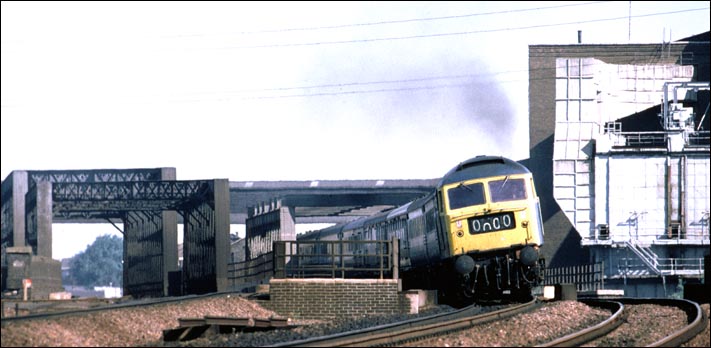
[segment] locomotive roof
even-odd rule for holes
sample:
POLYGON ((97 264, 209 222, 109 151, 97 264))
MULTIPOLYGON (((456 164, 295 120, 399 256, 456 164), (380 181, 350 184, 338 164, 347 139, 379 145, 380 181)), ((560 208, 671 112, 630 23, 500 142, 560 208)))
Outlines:
POLYGON ((519 163, 504 157, 498 156, 478 156, 462 162, 450 170, 439 182, 438 187, 445 185, 462 181, 493 176, 520 174, 530 172, 527 168, 519 163))

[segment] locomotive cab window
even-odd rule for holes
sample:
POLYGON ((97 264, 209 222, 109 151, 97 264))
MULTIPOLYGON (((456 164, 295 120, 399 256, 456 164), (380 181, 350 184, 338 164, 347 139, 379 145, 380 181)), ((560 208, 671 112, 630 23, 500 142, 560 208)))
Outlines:
POLYGON ((519 200, 523 200, 527 198, 525 183, 524 179, 511 179, 507 177, 502 180, 492 181, 488 183, 492 202, 501 202, 519 200))
POLYGON ((482 204, 486 202, 484 194, 483 186, 481 183, 469 184, 462 183, 457 186, 448 190, 447 193, 449 201, 449 205, 450 209, 455 209, 482 204))

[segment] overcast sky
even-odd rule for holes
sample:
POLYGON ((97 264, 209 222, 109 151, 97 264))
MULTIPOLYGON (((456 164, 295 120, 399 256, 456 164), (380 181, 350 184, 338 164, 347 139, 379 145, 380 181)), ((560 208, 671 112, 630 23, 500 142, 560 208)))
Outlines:
MULTIPOLYGON (((2 2, 2 60, 1 175, 3 179, 13 170, 39 170, 176 167, 178 180, 227 178, 231 181, 270 180, 423 179, 440 177, 458 162, 480 154, 501 155, 517 160, 528 158, 528 46, 538 44, 576 44, 581 29, 583 44, 652 43, 677 40, 709 30, 709 2, 556 2, 40 2, 2 2)), ((54 258, 68 257, 83 249, 56 244, 62 226, 55 225, 54 258)))

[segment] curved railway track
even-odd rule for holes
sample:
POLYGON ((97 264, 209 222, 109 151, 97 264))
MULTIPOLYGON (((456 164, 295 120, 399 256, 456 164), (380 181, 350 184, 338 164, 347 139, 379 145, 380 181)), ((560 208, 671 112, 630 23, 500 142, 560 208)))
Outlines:
POLYGON ((505 308, 481 313, 482 307, 474 305, 451 312, 415 319, 327 336, 288 342, 272 345, 274 347, 336 347, 359 346, 394 345, 401 342, 437 335, 452 331, 464 329, 487 322, 502 319, 533 310, 540 306, 540 302, 535 299, 528 302, 509 306, 505 308))
POLYGON ((626 320, 626 307, 643 304, 649 304, 679 308, 686 313, 687 321, 686 325, 661 339, 645 346, 652 347, 671 346, 679 346, 695 337, 705 329, 708 319, 699 305, 694 302, 682 299, 642 298, 622 298, 614 300, 580 300, 589 305, 610 310, 612 314, 608 319, 598 324, 552 341, 538 346, 543 347, 564 347, 579 346, 611 333, 626 320))
POLYGON ((594 307, 603 308, 609 310, 612 314, 608 319, 598 324, 541 345, 537 345, 537 347, 569 347, 581 345, 610 332, 623 323, 624 304, 617 301, 595 300, 580 301, 594 307))
MULTIPOLYGON (((685 311, 687 315, 687 325, 664 338, 648 346, 658 347, 665 346, 678 346, 690 340, 704 330, 706 325, 707 325, 708 319, 698 303, 682 299, 675 300, 667 299, 659 299, 661 305, 673 305, 678 307, 685 311)), ((644 301, 644 299, 629 299, 627 303, 638 301, 644 301)))
MULTIPOLYGON (((468 307, 452 312, 396 323, 321 337, 288 342, 272 345, 274 347, 292 347, 307 346, 311 347, 382 346, 390 346, 409 341, 427 338, 469 328, 484 323, 499 320, 535 310, 540 306, 540 302, 534 301, 484 313, 478 313, 482 308, 474 306, 468 307)), ((586 299, 581 301, 589 306, 604 309, 611 313, 608 319, 574 333, 537 346, 542 347, 566 347, 583 345, 610 334, 629 319, 628 309, 634 305, 648 304, 678 308, 686 313, 687 322, 681 328, 646 346, 654 347, 663 346, 679 346, 702 332, 708 324, 705 313, 697 303, 682 299, 630 298, 622 298, 613 300, 586 299)))

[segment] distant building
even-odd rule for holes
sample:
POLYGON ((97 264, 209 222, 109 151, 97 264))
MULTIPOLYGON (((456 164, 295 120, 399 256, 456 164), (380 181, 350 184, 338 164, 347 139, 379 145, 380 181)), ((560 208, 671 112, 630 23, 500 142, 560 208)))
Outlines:
POLYGON ((709 253, 710 150, 709 123, 709 32, 678 41, 655 44, 529 45, 529 66, 530 158, 527 164, 536 178, 537 189, 542 201, 546 244, 542 251, 552 267, 603 261, 607 287, 625 288, 627 296, 666 297, 675 291, 678 283, 699 282, 703 275, 704 266, 703 257, 709 253))
POLYGON ((96 286, 98 287, 94 287, 94 290, 102 293, 103 298, 118 298, 122 297, 122 292, 123 294, 122 288, 118 287, 110 286, 96 286))

